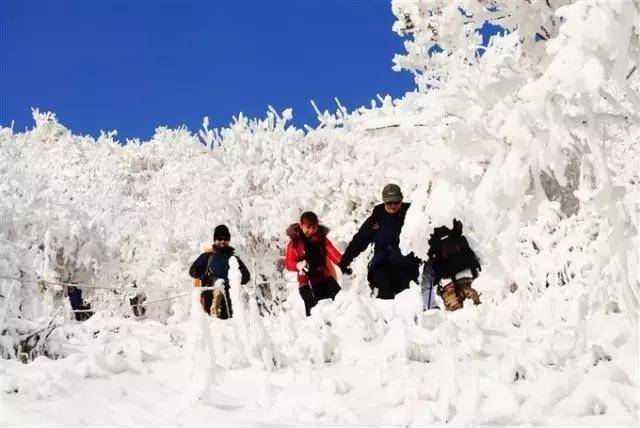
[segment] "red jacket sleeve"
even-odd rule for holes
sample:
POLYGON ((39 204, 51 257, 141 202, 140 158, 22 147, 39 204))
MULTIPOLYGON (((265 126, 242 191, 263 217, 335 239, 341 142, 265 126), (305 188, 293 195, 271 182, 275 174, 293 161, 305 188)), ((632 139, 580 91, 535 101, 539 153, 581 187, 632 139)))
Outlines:
POLYGON ((293 241, 289 241, 286 248, 285 257, 285 268, 290 271, 298 271, 296 266, 299 260, 299 255, 295 245, 293 241))
POLYGON ((335 247, 328 238, 325 238, 325 249, 327 256, 330 261, 336 265, 337 265, 341 262, 342 255, 335 247))

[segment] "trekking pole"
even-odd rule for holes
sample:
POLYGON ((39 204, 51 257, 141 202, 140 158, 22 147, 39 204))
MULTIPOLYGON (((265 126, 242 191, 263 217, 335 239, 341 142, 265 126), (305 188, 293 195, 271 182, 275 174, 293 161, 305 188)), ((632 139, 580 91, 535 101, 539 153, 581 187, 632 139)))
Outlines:
POLYGON ((429 291, 428 302, 427 306, 427 310, 431 309, 431 301, 433 290, 434 279, 435 275, 434 274, 434 270, 432 266, 431 268, 430 282, 429 291))
POLYGON ((314 302, 318 302, 316 298, 315 294, 312 287, 311 281, 309 279, 308 284, 308 285, 310 289, 311 295, 313 298, 314 302))
POLYGON ((223 299, 225 306, 226 310, 227 318, 231 318, 232 316, 229 305, 229 303, 227 300, 227 296, 226 291, 223 291, 222 293, 223 299))

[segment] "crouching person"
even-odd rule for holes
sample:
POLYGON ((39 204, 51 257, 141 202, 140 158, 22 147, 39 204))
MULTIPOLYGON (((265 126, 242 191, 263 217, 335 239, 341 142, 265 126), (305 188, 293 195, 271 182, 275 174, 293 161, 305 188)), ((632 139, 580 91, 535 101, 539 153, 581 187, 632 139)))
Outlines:
POLYGON ((481 303, 477 291, 471 286, 474 279, 478 276, 478 272, 481 268, 478 259, 462 233, 462 223, 454 218, 453 223, 453 229, 443 226, 436 228, 428 241, 430 246, 428 254, 430 263, 433 269, 433 283, 438 285, 438 293, 444 301, 445 310, 454 311, 461 308, 465 299, 471 299, 476 306, 481 303))
MULTIPOLYGON (((131 307, 133 311, 134 316, 138 318, 144 317, 146 313, 146 309, 145 305, 147 300, 145 293, 143 291, 131 290, 128 296, 131 307)), ((135 280, 130 288, 137 289, 136 281, 135 280)))
POLYGON ((215 228, 214 235, 214 242, 212 248, 199 256, 193 263, 189 271, 190 276, 194 279, 194 286, 199 287, 212 287, 214 288, 202 291, 200 300, 204 311, 214 317, 222 319, 231 318, 233 313, 228 276, 230 257, 235 256, 238 262, 241 275, 242 286, 250 281, 250 274, 246 266, 239 257, 235 255, 235 249, 229 245, 231 239, 229 229, 224 225, 220 225, 215 228))
POLYGON ((301 217, 299 223, 292 224, 287 230, 287 234, 290 239, 286 249, 285 260, 285 269, 298 273, 299 292, 305 304, 306 315, 310 316, 311 310, 320 300, 329 298, 333 299, 341 289, 336 280, 336 273, 333 264, 339 264, 342 256, 327 237, 329 229, 319 223, 317 215, 312 212, 304 212, 301 217))
POLYGON ((84 321, 90 318, 94 314, 91 310, 91 305, 84 302, 81 288, 71 286, 67 288, 67 292, 70 304, 74 313, 75 319, 78 321, 84 321))

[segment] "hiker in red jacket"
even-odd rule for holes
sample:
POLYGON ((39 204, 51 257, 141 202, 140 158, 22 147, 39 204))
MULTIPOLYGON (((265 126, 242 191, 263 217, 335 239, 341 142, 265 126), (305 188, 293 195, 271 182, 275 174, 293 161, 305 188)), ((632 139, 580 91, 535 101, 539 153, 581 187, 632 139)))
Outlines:
POLYGON ((329 298, 333 299, 341 289, 336 280, 336 273, 333 264, 338 265, 342 256, 327 237, 329 229, 319 223, 317 215, 312 212, 304 212, 301 217, 299 223, 292 224, 286 231, 290 239, 286 249, 285 260, 285 268, 290 271, 298 272, 299 292, 304 302, 307 316, 309 316, 312 308, 316 305, 319 300, 329 298))

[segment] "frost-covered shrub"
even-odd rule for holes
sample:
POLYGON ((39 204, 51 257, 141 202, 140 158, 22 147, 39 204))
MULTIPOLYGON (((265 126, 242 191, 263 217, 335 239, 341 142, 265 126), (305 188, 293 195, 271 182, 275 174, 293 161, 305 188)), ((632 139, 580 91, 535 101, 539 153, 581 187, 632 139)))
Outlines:
MULTIPOLYGON (((0 250, 1 275, 19 276, 21 270, 32 277, 124 287, 135 283, 151 302, 184 294, 192 286, 186 272, 193 259, 209 245, 215 224, 229 224, 234 246, 253 272, 250 288, 264 311, 275 313, 288 294, 279 263, 286 241, 285 228, 304 211, 313 209, 331 230, 331 240, 343 248, 380 198, 381 188, 388 182, 398 182, 412 204, 402 236, 402 248, 424 257, 432 228, 461 218, 470 242, 483 261, 485 276, 500 280, 481 282, 487 296, 515 282, 533 292, 544 292, 547 286, 574 286, 589 291, 593 311, 613 301, 630 316, 637 316, 639 280, 639 152, 640 72, 632 72, 638 53, 638 2, 579 2, 561 7, 565 2, 463 2, 393 1, 397 31, 412 38, 406 42, 407 54, 396 57, 396 66, 414 72, 418 89, 397 100, 380 96, 372 105, 349 112, 340 104, 334 114, 317 108, 319 126, 302 131, 288 124, 293 112, 269 110, 265 119, 235 118, 228 128, 211 130, 206 119, 198 137, 187 130, 159 128, 149 141, 118 144, 114 131, 95 138, 73 135, 50 113, 34 112, 35 128, 20 134, 6 127, 0 130, 2 157, 2 239, 9 243, 0 250), (479 37, 476 31, 487 19, 509 30, 504 37, 494 37, 478 56, 479 37), (444 53, 430 56, 426 50, 436 43, 444 53), (47 255, 37 253, 48 236, 47 255)), ((66 304, 62 291, 46 298, 36 293, 34 285, 2 279, 4 307, 29 320, 51 315, 66 304), (38 306, 29 312, 20 301, 38 306)), ((149 306, 147 317, 171 322, 185 318, 189 308, 188 298, 177 298, 149 306)), ((119 314, 122 291, 86 293, 92 304, 119 314)), ((365 256, 356 261, 353 285, 366 295, 365 256)), ((13 342, 3 337, 3 350, 13 342)))
MULTIPOLYGON (((544 284, 578 283, 597 289, 607 286, 630 315, 636 316, 639 304, 637 185, 632 178, 638 164, 637 150, 640 106, 637 60, 640 56, 640 16, 637 1, 608 3, 587 1, 517 2, 393 1, 393 10, 398 19, 393 29, 406 38, 406 54, 395 57, 396 68, 411 70, 432 112, 442 105, 447 147, 463 160, 477 159, 479 168, 454 163, 451 154, 444 157, 432 195, 423 199, 421 216, 414 215, 406 234, 409 241, 418 234, 410 226, 437 217, 436 224, 454 214, 466 219, 487 263, 525 283, 545 279, 544 284), (514 248, 524 240, 545 260, 555 258, 554 263, 531 267, 542 274, 518 276, 532 260, 514 248), (478 30, 487 21, 507 29, 507 36, 494 38, 480 56, 478 30), (549 199, 560 201, 557 223, 552 229, 545 228, 548 216, 538 217, 549 199), (549 240, 555 243, 540 250, 533 242, 549 240), (428 50, 437 45, 442 52, 429 55, 428 50), (565 217, 576 214, 578 219, 565 217)), ((424 255, 424 245, 412 241, 406 248, 418 248, 424 255)))

